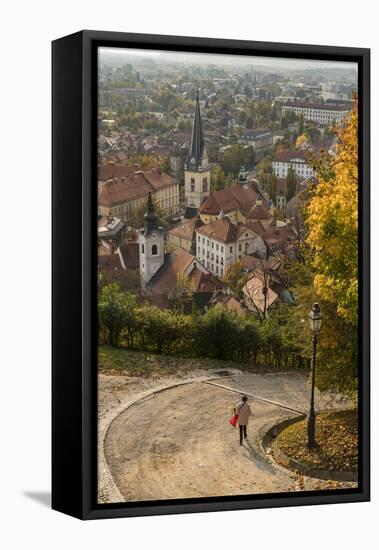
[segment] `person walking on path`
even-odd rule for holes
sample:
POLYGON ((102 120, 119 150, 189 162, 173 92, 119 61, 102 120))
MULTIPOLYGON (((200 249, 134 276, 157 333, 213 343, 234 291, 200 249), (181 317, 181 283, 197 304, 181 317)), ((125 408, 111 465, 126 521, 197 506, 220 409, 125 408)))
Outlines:
POLYGON ((238 416, 239 433, 240 439, 240 445, 242 445, 243 438, 246 439, 247 437, 247 427, 249 419, 252 413, 250 406, 247 402, 247 396, 243 396, 241 401, 237 404, 235 409, 238 416))

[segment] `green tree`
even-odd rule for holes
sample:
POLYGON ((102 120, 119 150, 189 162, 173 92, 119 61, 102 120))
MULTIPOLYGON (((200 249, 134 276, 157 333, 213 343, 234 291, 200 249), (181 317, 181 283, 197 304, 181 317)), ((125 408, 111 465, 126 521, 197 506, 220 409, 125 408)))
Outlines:
POLYGON ((291 165, 288 170, 287 176, 286 179, 286 197, 287 203, 294 196, 296 192, 297 180, 296 174, 291 165))
POLYGON ((277 179, 276 175, 272 172, 270 175, 269 180, 269 194, 271 199, 274 204, 275 205, 276 205, 277 191, 277 179))
POLYGON ((298 125, 297 132, 299 136, 303 134, 304 132, 304 117, 302 113, 299 116, 298 121, 298 125))
POLYGON ((238 260, 230 265, 227 270, 223 279, 223 281, 227 287, 231 289, 237 295, 241 296, 243 287, 249 275, 243 271, 243 266, 240 260, 238 260))
POLYGON ((131 293, 121 291, 118 283, 114 283, 107 286, 102 289, 99 296, 98 307, 99 318, 100 324, 106 329, 108 343, 113 346, 119 346, 122 331, 126 330, 129 345, 133 346, 133 340, 135 331, 138 325, 136 315, 136 310, 137 302, 135 296, 131 293))
POLYGON ((172 168, 170 160, 168 156, 166 156, 165 155, 159 164, 162 171, 163 172, 167 174, 172 176, 172 168))
POLYGON ((189 309, 190 309, 194 299, 194 295, 191 282, 186 274, 182 273, 178 273, 176 277, 176 281, 174 286, 170 289, 167 295, 170 302, 175 310, 183 314, 189 309))
POLYGON ((212 191, 216 191, 224 189, 226 183, 226 179, 225 174, 223 170, 220 165, 217 164, 213 170, 212 169, 211 182, 211 189, 212 191))

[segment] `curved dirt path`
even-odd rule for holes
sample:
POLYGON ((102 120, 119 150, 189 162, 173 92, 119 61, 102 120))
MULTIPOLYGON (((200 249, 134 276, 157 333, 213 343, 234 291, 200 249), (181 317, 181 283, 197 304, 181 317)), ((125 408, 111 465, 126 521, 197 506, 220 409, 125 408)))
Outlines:
POLYGON ((259 452, 258 442, 261 428, 268 427, 277 420, 291 416, 288 410, 284 410, 266 403, 253 402, 254 420, 249 427, 248 440, 240 448, 238 438, 238 428, 232 428, 228 423, 232 405, 239 399, 237 395, 217 387, 202 383, 195 383, 185 386, 169 389, 134 405, 118 416, 109 427, 105 442, 105 455, 115 483, 126 501, 246 494, 265 492, 279 492, 296 490, 296 476, 273 467, 259 452))
MULTIPOLYGON (((104 453, 112 478, 125 501, 140 501, 179 498, 285 492, 304 489, 304 479, 289 471, 272 464, 263 453, 260 446, 261 438, 270 427, 283 419, 299 415, 296 411, 306 411, 309 391, 305 378, 294 375, 273 376, 267 375, 242 374, 210 383, 197 381, 181 386, 170 388, 139 401, 118 415, 109 425, 104 442, 104 453), (235 393, 233 389, 242 391, 255 395, 249 399, 254 416, 248 428, 248 437, 241 448, 238 439, 238 428, 234 428, 227 422, 232 414, 231 408, 239 399, 239 392, 235 393)), ((343 404, 329 396, 318 397, 319 408, 338 408, 343 404)))

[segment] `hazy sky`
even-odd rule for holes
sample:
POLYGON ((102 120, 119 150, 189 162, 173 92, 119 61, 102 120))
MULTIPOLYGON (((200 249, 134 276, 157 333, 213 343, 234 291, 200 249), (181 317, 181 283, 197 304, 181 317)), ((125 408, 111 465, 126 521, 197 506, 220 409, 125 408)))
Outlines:
POLYGON ((161 62, 183 62, 201 66, 212 65, 234 66, 253 65, 257 67, 271 67, 275 69, 300 70, 307 69, 330 69, 357 70, 357 63, 342 62, 278 58, 256 56, 256 57, 251 56, 212 54, 201 54, 190 52, 171 52, 155 50, 150 50, 115 48, 100 48, 100 62, 104 62, 111 57, 114 61, 117 57, 121 61, 131 62, 135 59, 141 60, 144 58, 161 62))

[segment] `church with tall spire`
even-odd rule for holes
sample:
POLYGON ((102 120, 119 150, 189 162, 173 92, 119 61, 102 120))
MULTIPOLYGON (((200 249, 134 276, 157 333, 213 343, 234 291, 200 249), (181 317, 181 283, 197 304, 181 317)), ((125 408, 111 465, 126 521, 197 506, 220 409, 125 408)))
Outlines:
POLYGON ((185 168, 185 192, 186 206, 198 209, 210 193, 210 188, 211 172, 209 166, 203 132, 198 92, 197 91, 190 148, 185 168))

